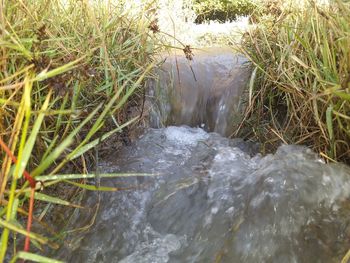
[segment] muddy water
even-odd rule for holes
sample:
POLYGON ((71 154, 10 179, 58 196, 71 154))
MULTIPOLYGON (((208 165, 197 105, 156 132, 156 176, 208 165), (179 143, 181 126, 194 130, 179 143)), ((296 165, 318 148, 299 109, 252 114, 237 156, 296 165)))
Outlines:
MULTIPOLYGON (((79 234, 76 233, 68 238, 65 246, 56 257, 72 262, 121 262, 125 263, 206 262, 328 262, 338 262, 350 246, 349 234, 350 212, 348 200, 350 192, 350 171, 348 167, 338 164, 326 165, 313 153, 307 148, 295 146, 281 146, 274 155, 261 156, 256 154, 256 146, 237 139, 230 140, 213 133, 209 134, 199 128, 177 127, 169 127, 165 129, 152 129, 134 144, 109 157, 99 168, 106 172, 147 172, 159 175, 151 177, 128 178, 102 181, 102 185, 115 186, 132 186, 133 190, 99 194, 101 205, 93 226, 79 234)), ((88 224, 93 216, 92 211, 82 210, 70 226, 75 228, 88 224)), ((90 193, 84 201, 85 206, 94 207, 98 199, 98 193, 90 193)))
POLYGON ((239 54, 235 54, 233 50, 229 48, 205 48, 192 51, 194 55, 192 60, 188 60, 182 51, 171 53, 166 53, 157 60, 163 61, 157 71, 157 78, 150 83, 150 97, 154 104, 153 110, 151 116, 151 123, 152 127, 157 128, 172 125, 188 125, 194 127, 201 127, 208 131, 213 131, 225 136, 231 135, 241 120, 242 112, 244 108, 247 92, 247 84, 249 80, 251 72, 251 68, 246 58, 239 54))

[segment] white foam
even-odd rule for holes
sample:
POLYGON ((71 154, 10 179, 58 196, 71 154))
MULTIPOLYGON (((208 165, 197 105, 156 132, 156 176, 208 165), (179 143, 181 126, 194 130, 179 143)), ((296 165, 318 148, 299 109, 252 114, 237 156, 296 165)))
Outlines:
POLYGON ((181 246, 181 239, 175 235, 171 234, 166 234, 155 239, 151 241, 147 241, 142 243, 135 248, 135 252, 121 260, 120 263, 163 263, 169 261, 169 253, 178 250, 181 246))
POLYGON ((183 145, 188 146, 192 146, 196 145, 199 141, 206 140, 209 136, 210 135, 203 130, 199 128, 177 127, 169 126, 171 127, 169 127, 165 129, 165 133, 167 140, 168 140, 174 143, 183 145))

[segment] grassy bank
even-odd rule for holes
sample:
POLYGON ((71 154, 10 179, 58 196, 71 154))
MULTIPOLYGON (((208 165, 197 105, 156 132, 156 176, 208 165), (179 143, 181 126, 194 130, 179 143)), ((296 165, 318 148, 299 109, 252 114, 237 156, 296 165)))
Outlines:
MULTIPOLYGON (((154 16, 152 2, 143 6, 137 13, 125 7, 128 1, 103 2, 91 1, 28 0, 0 2, 0 120, 1 158, 0 198, 1 202, 0 219, 1 234, 0 263, 10 251, 15 257, 35 260, 35 255, 21 252, 23 244, 16 242, 16 235, 27 235, 30 231, 31 222, 24 223, 28 214, 32 214, 34 197, 45 210, 45 204, 53 203, 70 206, 74 205, 59 198, 54 198, 37 191, 42 187, 46 189, 64 180, 84 178, 84 174, 92 173, 94 155, 89 150, 136 120, 128 114, 129 108, 142 102, 142 84, 152 68, 151 56, 157 48, 157 42, 150 26, 154 16), (68 166, 77 174, 62 178, 56 175, 68 166)), ((39 250, 46 245, 51 245, 49 239, 31 232, 31 240, 39 250)), ((44 217, 45 213, 32 220, 40 221, 44 217)), ((82 188, 97 188, 80 184, 82 188)), ((24 250, 28 250, 27 240, 24 250)))
POLYGON ((258 24, 246 34, 242 50, 253 62, 256 68, 254 85, 251 85, 251 98, 249 108, 241 132, 245 131, 242 135, 263 142, 267 149, 273 149, 281 142, 308 145, 321 154, 325 159, 350 162, 350 151, 349 147, 350 137, 350 11, 349 2, 338 0, 328 5, 320 5, 313 2, 301 1, 303 5, 298 4, 290 5, 283 1, 269 1, 259 16, 253 16, 252 20, 258 24), (251 131, 248 135, 247 130, 251 131))

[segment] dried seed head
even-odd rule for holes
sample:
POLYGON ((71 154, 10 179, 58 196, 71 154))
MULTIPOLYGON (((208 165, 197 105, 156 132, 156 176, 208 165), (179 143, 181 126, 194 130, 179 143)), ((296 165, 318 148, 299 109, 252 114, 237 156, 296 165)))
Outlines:
POLYGON ((186 57, 186 59, 192 61, 193 59, 194 53, 193 55, 192 47, 191 49, 190 45, 186 45, 184 49, 183 50, 184 53, 186 57))
POLYGON ((154 33, 158 33, 160 30, 158 23, 158 19, 157 18, 153 20, 150 24, 148 28, 154 33))

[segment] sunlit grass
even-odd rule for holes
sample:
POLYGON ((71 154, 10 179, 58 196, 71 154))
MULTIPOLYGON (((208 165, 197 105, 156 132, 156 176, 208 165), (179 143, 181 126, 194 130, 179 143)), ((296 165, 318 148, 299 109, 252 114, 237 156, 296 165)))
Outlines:
MULTIPOLYGON (((93 159, 90 150, 109 137, 134 122, 138 118, 129 118, 124 110, 132 100, 139 100, 142 96, 138 95, 153 66, 151 56, 158 47, 158 41, 148 27, 154 17, 152 1, 144 5, 142 12, 130 15, 121 1, 109 1, 101 2, 79 1, 39 0, 26 1, 8 1, 6 5, 0 4, 0 136, 17 159, 17 165, 12 164, 15 160, 3 152, 0 159, 1 168, 0 189, 1 208, 0 213, 0 225, 2 229, 0 252, 0 263, 8 253, 21 250, 16 242, 12 242, 13 249, 8 248, 10 235, 14 233, 29 235, 37 245, 50 245, 47 238, 34 233, 28 234, 18 213, 22 214, 28 209, 25 201, 29 198, 30 185, 21 178, 26 169, 32 177, 51 182, 43 184, 46 188, 64 180, 73 180, 91 177, 91 173, 85 165, 79 165, 93 159), (70 162, 76 162, 80 173, 71 178, 55 176, 70 162)), ((76 207, 80 206, 64 199, 37 192, 33 195, 37 201, 76 207)), ((15 260, 19 258, 36 261, 43 259, 38 255, 22 252, 13 255, 15 260)), ((81 181, 68 183, 90 190, 119 190, 102 187, 93 189, 81 181)), ((37 182, 36 190, 43 186, 37 182)))
POLYGON ((257 19, 259 23, 246 36, 243 45, 243 51, 253 62, 257 69, 255 85, 251 85, 251 99, 244 126, 253 131, 249 136, 264 142, 266 146, 272 148, 279 142, 293 143, 309 145, 328 160, 342 160, 346 162, 350 161, 349 141, 350 137, 350 78, 350 4, 343 1, 338 0, 329 5, 317 5, 313 2, 304 1, 303 9, 298 6, 278 5, 278 1, 270 1, 275 3, 269 6, 271 10, 257 19))

